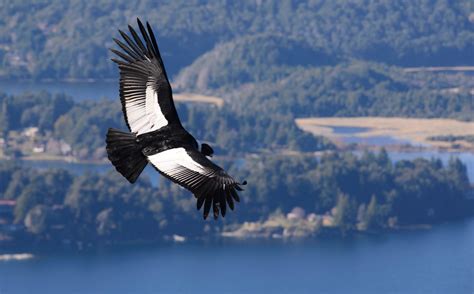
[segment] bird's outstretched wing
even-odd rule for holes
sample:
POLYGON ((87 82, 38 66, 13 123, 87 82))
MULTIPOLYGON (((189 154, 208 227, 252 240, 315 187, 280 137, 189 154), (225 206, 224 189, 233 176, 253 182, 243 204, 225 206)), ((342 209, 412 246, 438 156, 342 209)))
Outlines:
POLYGON ((214 218, 217 219, 220 210, 221 215, 225 217, 227 206, 234 210, 234 201, 239 202, 240 200, 237 192, 243 189, 239 186, 247 184, 237 182, 222 169, 216 165, 195 149, 188 149, 182 147, 171 149, 148 156, 148 159, 157 170, 167 178, 191 191, 197 197, 197 209, 199 210, 204 205, 203 215, 205 220, 208 216, 212 205, 214 218))
POLYGON ((119 30, 124 42, 114 38, 114 40, 122 50, 109 49, 115 54, 122 59, 111 59, 117 63, 120 70, 120 97, 123 111, 127 125, 131 131, 138 135, 157 130, 169 124, 173 124, 181 126, 176 110, 172 96, 172 90, 163 63, 155 37, 149 23, 146 24, 146 29, 138 18, 137 21, 142 38, 137 33, 130 25, 128 26, 131 36, 119 30))

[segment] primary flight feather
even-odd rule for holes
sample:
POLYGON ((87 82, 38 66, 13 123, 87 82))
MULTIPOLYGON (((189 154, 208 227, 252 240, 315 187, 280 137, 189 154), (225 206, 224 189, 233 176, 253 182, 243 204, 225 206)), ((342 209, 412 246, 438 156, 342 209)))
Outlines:
POLYGON ((120 71, 120 99, 125 120, 130 132, 109 128, 106 140, 108 157, 118 172, 122 174, 130 183, 134 183, 147 164, 151 163, 162 175, 192 192, 197 199, 197 210, 204 206, 203 215, 206 220, 212 207, 213 217, 217 220, 219 213, 225 217, 227 206, 234 210, 234 201, 240 201, 237 191, 241 191, 241 185, 247 184, 237 182, 221 168, 207 158, 213 154, 213 150, 208 144, 202 144, 200 151, 196 139, 185 130, 180 121, 173 100, 171 87, 151 26, 147 22, 146 27, 137 19, 140 36, 134 28, 128 25, 130 35, 118 30, 124 41, 113 38, 121 50, 109 49, 121 59, 111 59, 117 64, 120 71))

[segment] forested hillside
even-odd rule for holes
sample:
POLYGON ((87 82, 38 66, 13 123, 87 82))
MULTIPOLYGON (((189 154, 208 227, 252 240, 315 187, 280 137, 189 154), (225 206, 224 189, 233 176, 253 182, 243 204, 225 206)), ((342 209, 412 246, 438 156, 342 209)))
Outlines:
POLYGON ((126 0, 72 1, 53 0, 49 1, 39 0, 33 4, 17 1, 2 1, 0 13, 0 46, 1 78, 65 79, 104 78, 115 77, 116 73, 113 66, 108 60, 107 48, 112 46, 111 36, 117 36, 117 28, 126 29, 126 23, 133 23, 137 16, 150 21, 155 28, 170 72, 173 76, 200 56, 213 49, 242 44, 258 35, 274 36, 272 48, 267 48, 268 40, 255 50, 252 57, 257 62, 272 61, 283 67, 286 62, 271 54, 296 54, 290 59, 292 64, 315 64, 320 55, 310 58, 312 51, 330 54, 332 60, 339 58, 352 58, 403 66, 465 65, 474 63, 474 11, 470 0, 454 1, 442 0, 432 1, 416 0, 412 1, 322 0, 302 1, 298 0, 272 1, 251 0, 241 1, 190 1, 186 0, 170 1, 141 1, 139 5, 126 0))
MULTIPOLYGON (((87 159, 101 160, 105 159, 105 142, 104 137, 108 128, 113 127, 126 130, 119 100, 107 100, 75 102, 69 97, 63 94, 52 94, 43 92, 10 96, 0 93, 0 133, 7 142, 6 147, 8 153, 23 149, 25 155, 29 154, 24 148, 26 136, 14 136, 31 127, 38 128, 38 136, 33 144, 37 145, 47 145, 50 140, 62 141, 72 147, 70 155, 80 159, 87 159)), ((178 103, 177 107, 183 125, 200 140, 210 143, 215 147, 218 155, 231 155, 274 150, 313 151, 331 149, 335 146, 323 137, 315 137, 298 128, 291 115, 266 113, 256 116, 254 112, 240 111, 225 106, 221 108, 207 105, 178 103)))
POLYGON ((240 166, 222 162, 239 179, 247 178, 253 182, 243 194, 242 202, 236 205, 236 213, 229 212, 224 220, 212 223, 200 221, 201 214, 195 211, 196 207, 195 200, 189 193, 168 181, 160 181, 158 190, 144 174, 135 185, 131 185, 116 172, 101 174, 88 173, 78 176, 64 170, 38 170, 22 167, 10 162, 0 162, 0 199, 17 201, 12 215, 16 224, 24 224, 29 233, 28 237, 47 242, 81 241, 89 243, 147 240, 162 240, 163 236, 177 234, 188 236, 200 236, 212 229, 215 233, 220 232, 227 226, 234 226, 242 222, 263 220, 275 213, 288 212, 295 207, 303 207, 309 213, 328 216, 331 220, 330 226, 312 228, 311 234, 321 234, 326 230, 337 234, 357 230, 386 230, 414 224, 431 224, 466 217, 474 212, 472 202, 465 197, 469 190, 466 168, 459 160, 451 160, 446 167, 438 160, 426 160, 420 159, 392 164, 385 151, 377 154, 366 153, 359 158, 349 153, 328 153, 319 160, 303 156, 287 157, 263 156, 255 157, 240 166))
MULTIPOLYGON (((274 65, 265 67, 254 61, 246 63, 238 58, 239 62, 225 54, 216 54, 211 53, 203 56, 177 76, 177 87, 202 92, 216 93, 224 97, 237 108, 261 112, 290 114, 296 117, 315 116, 392 116, 415 117, 447 117, 465 120, 474 120, 474 105, 473 101, 474 85, 468 75, 425 73, 409 73, 398 67, 363 61, 348 61, 332 66, 325 64, 330 59, 320 59, 321 66, 308 66, 298 65, 282 67, 274 65)), ((240 52, 234 48, 231 53, 240 52)), ((244 50, 238 57, 245 55, 244 50)), ((249 56, 243 60, 250 60, 249 56)))
MULTIPOLYGON (((0 80, 19 82, 30 80, 42 84, 44 80, 117 80, 118 73, 107 48, 116 47, 111 38, 120 36, 116 29, 127 30, 127 24, 135 25, 137 17, 150 22, 156 33, 164 61, 175 93, 207 94, 221 98, 219 105, 176 102, 181 122, 197 139, 213 146, 216 152, 215 160, 239 180, 247 179, 249 183, 235 214, 229 213, 224 221, 215 223, 197 221, 202 215, 195 212, 195 200, 189 193, 168 181, 159 181, 159 190, 143 175, 135 185, 130 185, 116 172, 74 174, 70 171, 29 168, 16 159, 45 160, 100 161, 105 159, 105 135, 109 127, 126 129, 118 97, 76 101, 65 93, 36 92, 13 94, 0 92, 0 158, 18 161, 0 161, 0 198, 11 210, 7 225, 17 226, 30 239, 64 242, 69 241, 113 242, 161 239, 165 235, 207 235, 212 230, 217 233, 269 221, 281 236, 289 223, 298 229, 311 222, 310 235, 354 231, 375 231, 448 221, 473 215, 472 189, 465 164, 453 157, 446 165, 436 159, 392 160, 384 149, 377 153, 366 152, 362 143, 354 153, 346 152, 327 139, 304 132, 295 125, 295 118, 318 116, 393 116, 474 120, 474 82, 471 71, 474 64, 474 6, 471 0, 450 1, 446 0, 379 1, 363 0, 253 0, 231 1, 192 0, 134 1, 37 0, 32 2, 0 0, 0 80), (285 214, 303 208, 308 214, 307 218, 295 220, 285 214), (424 67, 461 66, 465 69, 430 71, 424 67), (275 220, 286 222, 275 226, 275 220)), ((433 139, 457 141, 453 134, 443 134, 433 139)))

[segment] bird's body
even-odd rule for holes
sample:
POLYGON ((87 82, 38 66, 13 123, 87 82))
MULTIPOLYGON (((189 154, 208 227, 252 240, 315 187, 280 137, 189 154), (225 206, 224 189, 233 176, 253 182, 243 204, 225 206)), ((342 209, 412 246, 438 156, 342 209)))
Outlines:
POLYGON ((240 201, 236 190, 243 190, 239 187, 246 184, 237 182, 222 169, 206 157, 213 154, 212 148, 206 144, 202 144, 200 152, 196 139, 184 129, 179 119, 172 96, 172 90, 159 51, 152 29, 147 22, 147 30, 138 19, 138 24, 143 40, 138 35, 133 28, 129 26, 131 37, 119 30, 125 42, 113 39, 123 51, 111 49, 121 60, 111 59, 118 64, 120 72, 120 97, 125 120, 130 132, 126 132, 115 129, 109 129, 106 140, 108 157, 117 169, 129 182, 134 183, 147 164, 151 163, 162 175, 189 190, 196 196, 198 210, 204 205, 204 218, 207 218, 212 205, 214 218, 218 217, 219 212, 224 216, 226 212, 226 207, 234 208, 234 201, 240 201))

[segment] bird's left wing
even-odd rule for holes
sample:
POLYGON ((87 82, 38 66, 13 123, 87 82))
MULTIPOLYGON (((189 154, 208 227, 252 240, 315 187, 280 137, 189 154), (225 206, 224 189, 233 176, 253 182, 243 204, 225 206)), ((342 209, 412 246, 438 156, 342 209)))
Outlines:
POLYGON ((115 54, 122 59, 111 59, 117 63, 120 71, 120 97, 123 111, 127 125, 131 131, 139 135, 157 130, 169 124, 173 124, 181 126, 176 110, 172 96, 172 91, 157 44, 153 31, 148 22, 146 30, 139 19, 137 19, 142 38, 140 38, 136 31, 129 25, 130 36, 119 30, 124 42, 114 38, 115 41, 121 50, 109 49, 115 54))
POLYGON ((203 215, 206 220, 212 205, 214 218, 218 217, 220 211, 222 216, 225 216, 227 205, 233 210, 234 208, 234 201, 239 202, 240 200, 237 192, 243 189, 239 186, 247 184, 237 182, 222 169, 196 150, 180 147, 167 150, 148 156, 148 159, 157 170, 167 178, 191 191, 197 197, 197 209, 199 210, 204 205, 203 215))

